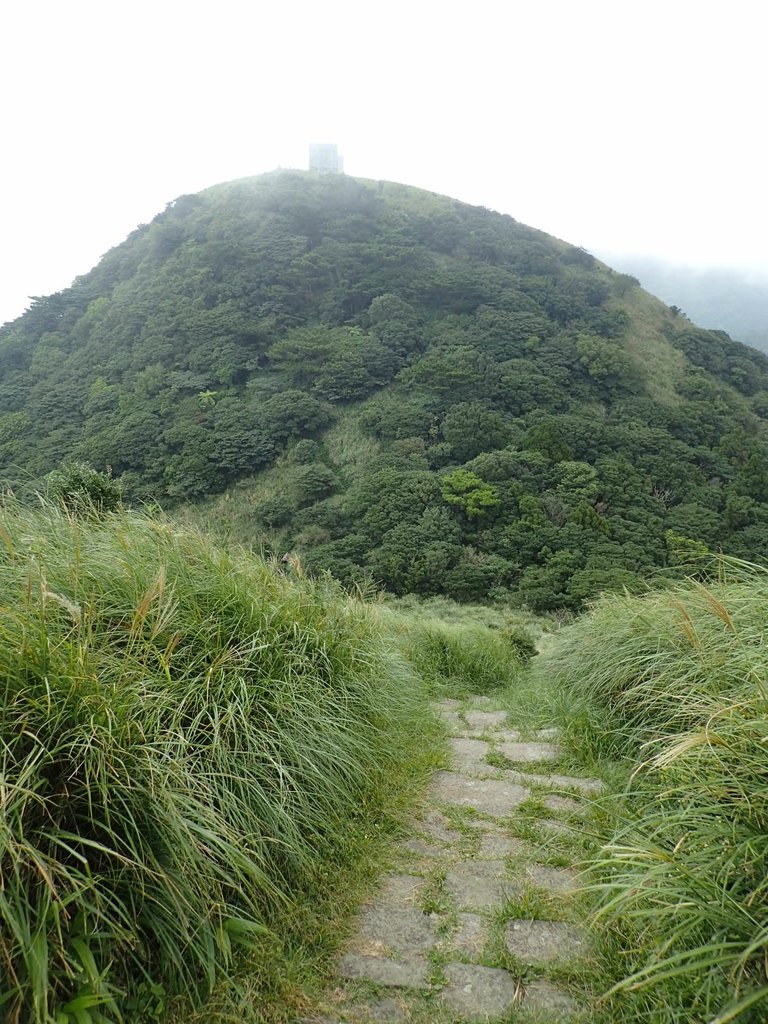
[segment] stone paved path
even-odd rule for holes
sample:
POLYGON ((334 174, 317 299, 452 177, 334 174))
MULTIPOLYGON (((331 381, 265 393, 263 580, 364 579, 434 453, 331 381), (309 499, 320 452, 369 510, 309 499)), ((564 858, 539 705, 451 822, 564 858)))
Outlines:
POLYGON ((578 848, 579 820, 603 786, 600 782, 546 771, 560 756, 555 729, 524 738, 510 726, 504 711, 490 710, 487 697, 464 702, 444 699, 433 706, 450 733, 452 768, 435 773, 423 807, 411 823, 410 833, 397 846, 390 870, 356 920, 352 941, 337 963, 339 981, 319 1015, 305 1018, 303 1024, 406 1022, 438 1024, 515 1021, 589 1021, 588 1001, 578 985, 581 969, 590 955, 588 934, 578 920, 578 874, 571 866, 578 848))

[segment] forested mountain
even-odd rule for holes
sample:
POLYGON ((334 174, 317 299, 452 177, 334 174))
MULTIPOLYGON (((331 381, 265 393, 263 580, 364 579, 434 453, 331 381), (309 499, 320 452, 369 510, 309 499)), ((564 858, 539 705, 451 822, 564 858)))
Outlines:
POLYGON ((676 562, 699 543, 751 559, 768 558, 768 358, 720 334, 701 330, 583 251, 486 209, 395 184, 291 171, 238 181, 180 198, 105 256, 96 268, 65 291, 36 301, 24 316, 0 330, 0 470, 5 483, 21 492, 42 488, 46 474, 66 459, 85 460, 121 479, 128 500, 155 499, 167 508, 192 502, 238 538, 282 550, 293 547, 311 570, 329 569, 348 583, 369 574, 395 592, 448 593, 461 599, 509 595, 538 609, 576 605, 601 588, 632 583, 650 569, 676 562))

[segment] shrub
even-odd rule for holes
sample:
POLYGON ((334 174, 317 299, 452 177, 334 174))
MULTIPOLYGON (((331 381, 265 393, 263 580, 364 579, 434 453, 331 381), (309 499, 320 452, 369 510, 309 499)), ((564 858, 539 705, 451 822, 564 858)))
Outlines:
POLYGON ((513 657, 519 666, 527 665, 537 653, 537 646, 533 638, 527 630, 519 626, 511 626, 504 629, 501 634, 503 638, 513 652, 513 657))
POLYGON ((122 499, 122 490, 120 485, 112 479, 110 472, 99 472, 86 463, 78 462, 69 462, 48 474, 45 480, 48 497, 72 513, 80 515, 99 515, 103 513, 115 511, 121 507, 122 499))
POLYGON ((270 527, 277 527, 285 525, 296 511, 296 503, 294 499, 282 494, 278 493, 261 501, 254 509, 256 516, 265 524, 270 527))

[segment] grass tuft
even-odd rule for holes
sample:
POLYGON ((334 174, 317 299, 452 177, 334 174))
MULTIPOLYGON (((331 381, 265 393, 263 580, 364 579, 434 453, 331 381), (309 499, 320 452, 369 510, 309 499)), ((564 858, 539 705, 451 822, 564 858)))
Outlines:
POLYGON ((180 997, 188 1005, 204 1000, 244 951, 274 958, 289 955, 282 947, 301 892, 322 893, 351 828, 369 828, 424 725, 423 699, 413 673, 381 632, 373 614, 330 582, 290 579, 279 567, 239 551, 224 553, 199 534, 144 515, 120 513, 82 521, 50 507, 33 513, 8 502, 3 510, 0 579, 0 1016, 10 1024, 39 1024, 156 1019, 180 997))
POLYGON ((768 651, 767 639, 768 572, 742 563, 724 562, 720 580, 706 587, 693 582, 641 597, 610 597, 599 602, 590 614, 566 630, 547 667, 555 673, 569 741, 587 759, 622 759, 627 767, 625 793, 614 805, 614 829, 591 866, 605 936, 620 931, 614 983, 607 997, 606 1020, 721 1024, 726 1021, 762 1022, 768 1012, 768 651))
POLYGON ((489 609, 485 615, 477 614, 481 609, 471 609, 463 618, 457 614, 455 603, 443 600, 422 603, 401 599, 380 607, 381 620, 393 634, 402 653, 433 694, 456 697, 487 694, 507 688, 516 682, 536 652, 535 644, 530 632, 520 623, 489 609))

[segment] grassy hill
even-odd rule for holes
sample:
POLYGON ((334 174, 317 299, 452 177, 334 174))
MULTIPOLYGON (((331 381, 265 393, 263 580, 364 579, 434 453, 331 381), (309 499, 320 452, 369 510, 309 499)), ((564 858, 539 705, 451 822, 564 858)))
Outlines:
POLYGON ((0 470, 4 483, 23 495, 45 486, 45 475, 69 458, 112 470, 129 501, 151 499, 211 525, 221 536, 281 553, 293 548, 311 571, 327 569, 349 585, 372 579, 395 593, 446 594, 463 601, 497 597, 538 609, 577 608, 600 589, 635 586, 648 572, 678 564, 703 545, 752 559, 768 558, 767 358, 721 334, 700 330, 587 253, 494 212, 400 185, 299 172, 279 172, 181 197, 105 256, 99 265, 64 292, 35 302, 27 314, 0 331, 0 470))

